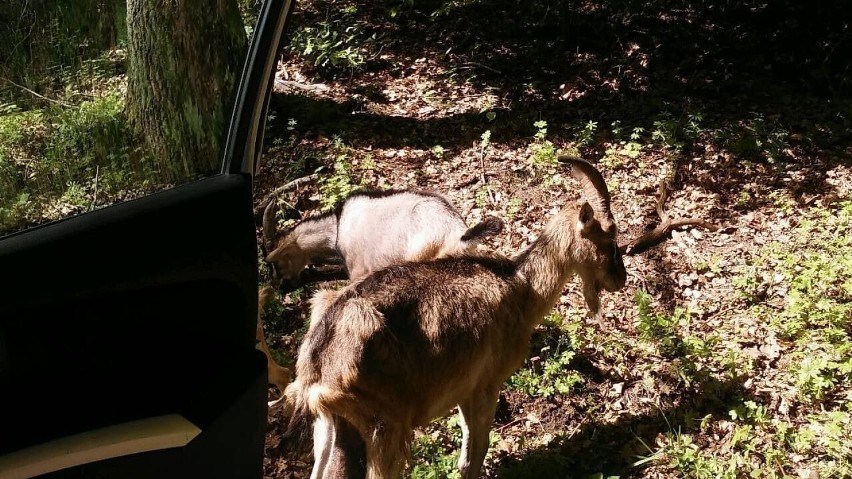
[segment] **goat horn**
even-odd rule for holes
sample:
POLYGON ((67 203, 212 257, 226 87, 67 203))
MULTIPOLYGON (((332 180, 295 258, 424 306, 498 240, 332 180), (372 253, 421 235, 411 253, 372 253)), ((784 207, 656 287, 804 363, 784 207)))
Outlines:
POLYGON ((559 157, 559 162, 571 164, 572 176, 581 183, 586 200, 590 202, 596 213, 605 215, 610 221, 614 222, 610 208, 610 196, 604 179, 599 171, 590 163, 578 157, 565 155, 559 157))

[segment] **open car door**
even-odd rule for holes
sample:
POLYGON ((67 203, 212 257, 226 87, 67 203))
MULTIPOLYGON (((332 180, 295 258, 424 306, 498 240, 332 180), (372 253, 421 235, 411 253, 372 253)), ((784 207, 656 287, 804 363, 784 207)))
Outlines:
POLYGON ((261 478, 267 395, 265 359, 254 347, 257 312, 257 248, 252 203, 252 177, 260 148, 278 45, 293 0, 267 1, 261 9, 235 101, 220 174, 138 199, 15 234, 0 240, 0 478, 44 476, 53 477, 261 478))

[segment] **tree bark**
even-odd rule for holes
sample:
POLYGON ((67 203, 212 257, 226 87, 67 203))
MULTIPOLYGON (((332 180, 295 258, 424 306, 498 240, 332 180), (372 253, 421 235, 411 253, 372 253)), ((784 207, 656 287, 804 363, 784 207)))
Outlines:
POLYGON ((246 37, 236 0, 127 0, 128 51, 128 75, 127 112, 132 125, 141 138, 147 154, 156 158, 165 180, 179 182, 213 172, 220 167, 220 149, 234 96, 234 87, 240 75, 245 51, 246 37))

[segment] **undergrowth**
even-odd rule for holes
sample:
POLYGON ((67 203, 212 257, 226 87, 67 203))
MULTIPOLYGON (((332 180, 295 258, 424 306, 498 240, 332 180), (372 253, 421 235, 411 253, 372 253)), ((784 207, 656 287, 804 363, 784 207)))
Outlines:
MULTIPOLYGON (((734 285, 759 324, 765 324, 771 337, 777 337, 780 344, 775 353, 779 366, 773 387, 781 397, 770 405, 765 397, 741 398, 731 405, 726 418, 707 417, 686 430, 673 429, 658 437, 653 453, 636 464, 653 463, 682 477, 695 478, 727 478, 850 477, 852 473, 852 448, 847 440, 852 434, 852 397, 849 384, 852 379, 852 348, 848 337, 852 328, 852 256, 848 255, 852 241, 852 201, 844 200, 827 207, 813 207, 799 211, 799 226, 787 236, 764 246, 735 273, 734 285), (695 437, 718 438, 708 443, 696 443, 695 437)), ((644 335, 672 344, 672 331, 681 320, 652 316, 645 319, 649 324, 640 327, 644 335)), ((710 361, 722 365, 725 356, 711 356, 710 361)))
POLYGON ((351 151, 340 138, 335 138, 328 154, 328 158, 331 163, 332 171, 324 176, 320 182, 320 190, 321 194, 320 205, 322 212, 329 211, 351 194, 358 186, 352 176, 351 161, 352 163, 351 151))
POLYGON ((51 105, 41 109, 21 110, 12 104, 6 104, 0 119, 0 234, 22 228, 30 224, 64 217, 139 195, 162 183, 155 164, 134 148, 133 137, 125 116, 123 94, 117 90, 109 90, 91 99, 68 105, 51 105))
POLYGON ((325 19, 308 25, 301 25, 295 32, 291 41, 286 48, 294 54, 300 56, 315 67, 319 72, 334 76, 341 73, 359 70, 363 68, 371 51, 370 47, 378 36, 368 34, 358 15, 358 8, 352 4, 329 12, 325 19))

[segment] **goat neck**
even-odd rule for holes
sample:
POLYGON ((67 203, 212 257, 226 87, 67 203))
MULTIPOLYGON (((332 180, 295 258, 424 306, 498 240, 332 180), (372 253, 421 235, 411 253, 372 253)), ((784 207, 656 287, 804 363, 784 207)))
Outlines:
POLYGON ((539 322, 558 300, 564 287, 574 272, 574 259, 572 254, 575 247, 575 238, 573 228, 577 221, 577 209, 570 207, 563 207, 559 212, 548 224, 539 238, 515 259, 518 274, 528 285, 529 297, 527 301, 528 314, 524 316, 539 322))
POLYGON ((310 252, 316 254, 334 254, 336 251, 336 246, 338 226, 336 216, 332 214, 327 214, 313 218, 309 218, 303 221, 288 235, 294 240, 301 250, 310 252))

